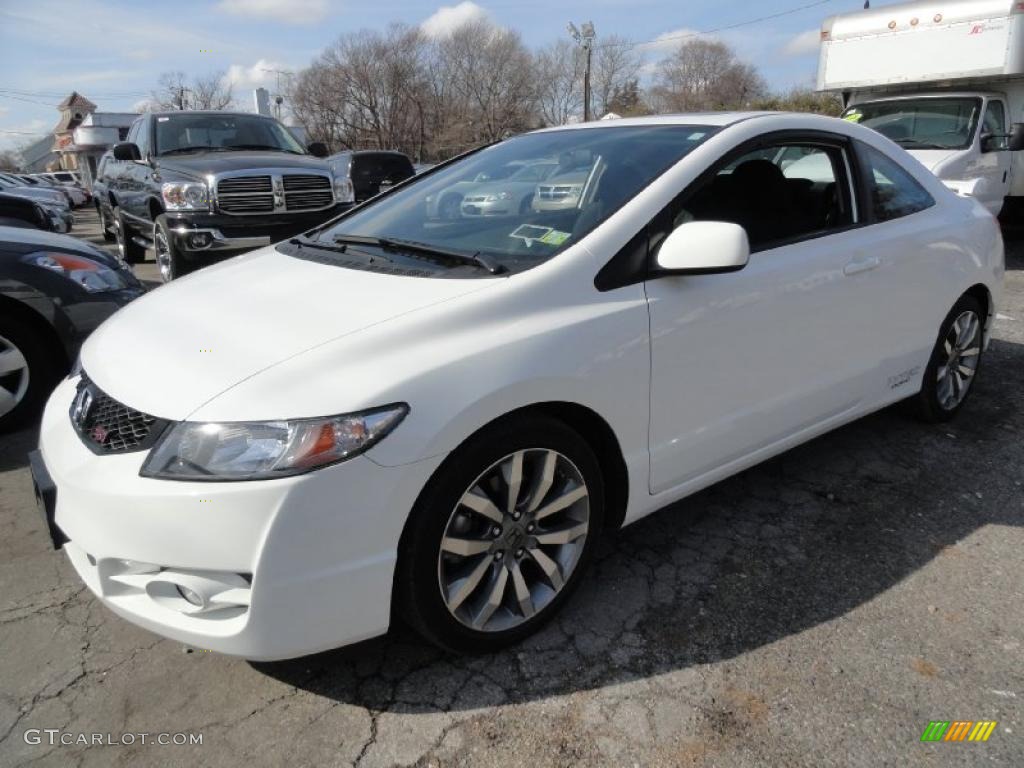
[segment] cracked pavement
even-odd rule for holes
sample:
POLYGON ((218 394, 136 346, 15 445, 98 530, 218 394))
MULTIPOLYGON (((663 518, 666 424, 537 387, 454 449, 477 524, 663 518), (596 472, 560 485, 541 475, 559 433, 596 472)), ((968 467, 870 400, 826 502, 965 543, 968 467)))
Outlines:
POLYGON ((1011 242, 1003 307, 972 400, 954 423, 935 427, 908 420, 895 407, 858 421, 657 513, 602 544, 594 568, 565 611, 540 634, 502 654, 456 658, 426 645, 404 628, 355 646, 290 662, 250 664, 161 639, 116 617, 91 598, 63 554, 51 551, 33 501, 25 454, 35 442, 34 429, 0 437, 0 765, 147 765, 568 766, 925 766, 1024 765, 1024 241, 1011 242), (29 728, 58 728, 71 733, 201 732, 202 746, 56 746, 27 744, 22 735, 29 728), (929 720, 998 720, 997 729, 985 744, 923 744, 918 740, 929 720))

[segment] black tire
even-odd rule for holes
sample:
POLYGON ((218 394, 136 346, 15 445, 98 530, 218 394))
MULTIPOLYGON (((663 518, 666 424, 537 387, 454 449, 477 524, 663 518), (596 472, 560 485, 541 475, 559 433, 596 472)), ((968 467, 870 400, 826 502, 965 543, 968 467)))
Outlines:
POLYGON ((980 370, 982 338, 984 331, 986 317, 981 303, 973 296, 965 295, 960 298, 946 317, 940 327, 940 331, 924 374, 920 392, 909 401, 914 414, 923 421, 935 423, 948 421, 955 417, 968 400, 973 389, 973 382, 980 370), (947 365, 949 358, 946 347, 947 341, 954 331, 953 326, 966 313, 973 313, 978 322, 977 339, 977 361, 974 366, 973 372, 967 380, 966 391, 953 406, 944 405, 940 398, 942 385, 939 379, 940 370, 947 365))
POLYGON ((154 225, 153 239, 156 262, 163 281, 169 282, 192 272, 195 268, 193 264, 186 259, 175 246, 167 224, 166 215, 162 214, 156 217, 154 225))
POLYGON ((115 227, 115 236, 121 258, 128 264, 137 264, 145 261, 145 249, 137 243, 132 240, 130 231, 127 226, 124 215, 119 206, 114 206, 113 215, 115 227))
POLYGON ((63 352, 55 346, 54 340, 32 324, 19 317, 0 313, 0 355, 8 354, 12 347, 19 352, 27 365, 23 372, 0 374, 0 388, 20 396, 13 409, 0 415, 0 432, 7 432, 26 425, 39 415, 48 396, 64 374, 66 365, 63 358, 63 352), (21 375, 27 376, 27 382, 22 383, 21 375))
POLYGON ((580 435, 562 422, 539 414, 502 420, 474 435, 453 452, 435 473, 416 502, 400 541, 395 583, 394 615, 408 623, 427 640, 445 649, 458 653, 489 653, 518 642, 539 629, 554 616, 579 585, 602 532, 605 508, 605 493, 600 465, 592 449, 580 435), (516 451, 544 449, 556 451, 572 463, 585 483, 589 505, 588 527, 581 551, 570 574, 559 591, 538 611, 514 627, 494 631, 479 631, 464 624, 449 611, 439 583, 439 561, 442 539, 462 496, 488 468, 516 451))
POLYGON ((107 242, 115 242, 117 238, 114 225, 110 222, 105 209, 101 203, 97 202, 95 206, 99 217, 101 232, 103 239, 107 242))

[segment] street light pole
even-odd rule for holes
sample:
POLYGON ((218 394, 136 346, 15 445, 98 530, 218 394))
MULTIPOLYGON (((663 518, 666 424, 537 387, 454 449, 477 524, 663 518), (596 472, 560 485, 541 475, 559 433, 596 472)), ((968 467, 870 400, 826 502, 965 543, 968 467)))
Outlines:
POLYGON ((596 37, 596 33, 593 23, 589 21, 582 24, 582 29, 578 29, 572 21, 568 25, 568 31, 579 46, 583 48, 585 55, 584 84, 584 121, 588 122, 591 118, 591 69, 593 44, 596 37))

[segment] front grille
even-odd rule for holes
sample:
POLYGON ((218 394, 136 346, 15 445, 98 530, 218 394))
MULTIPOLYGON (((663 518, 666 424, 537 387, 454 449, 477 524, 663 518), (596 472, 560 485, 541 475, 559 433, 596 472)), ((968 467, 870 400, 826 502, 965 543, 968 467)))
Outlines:
POLYGON ((291 174, 283 176, 282 183, 285 195, 285 207, 287 211, 310 210, 328 207, 334 202, 331 178, 326 176, 311 174, 291 174))
POLYGON ((330 176, 315 174, 295 174, 265 175, 233 176, 218 181, 216 196, 218 209, 227 214, 244 215, 318 210, 328 208, 334 203, 332 183, 330 176))
POLYGON ((580 187, 566 185, 562 186, 558 185, 540 185, 537 190, 537 194, 540 199, 545 199, 560 200, 579 194, 580 187))
POLYGON ((72 422, 81 439, 95 452, 104 454, 136 451, 148 448, 164 426, 164 422, 155 417, 124 405, 100 390, 96 385, 83 376, 70 412, 72 422))

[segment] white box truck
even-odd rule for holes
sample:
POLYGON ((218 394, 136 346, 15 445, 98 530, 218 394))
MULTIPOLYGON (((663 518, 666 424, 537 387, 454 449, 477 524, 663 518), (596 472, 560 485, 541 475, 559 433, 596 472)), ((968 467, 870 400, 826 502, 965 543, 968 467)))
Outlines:
POLYGON ((902 146, 958 193, 976 198, 994 214, 1024 220, 1024 95, 1024 3, 1012 0, 942 0, 895 4, 832 17, 823 22, 817 88, 841 93, 846 107, 842 117, 874 128, 902 146))

